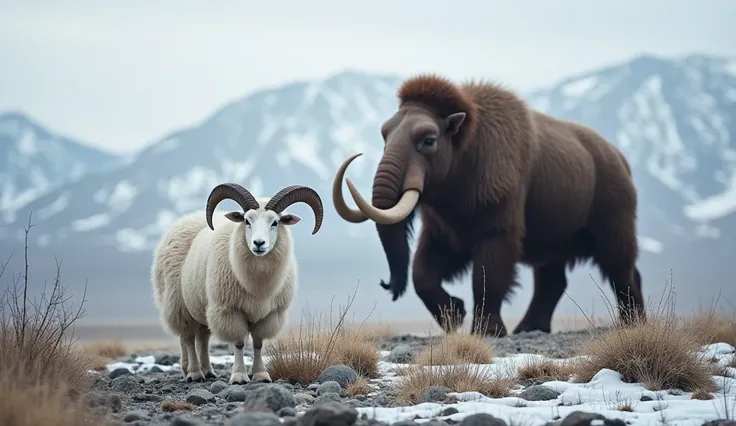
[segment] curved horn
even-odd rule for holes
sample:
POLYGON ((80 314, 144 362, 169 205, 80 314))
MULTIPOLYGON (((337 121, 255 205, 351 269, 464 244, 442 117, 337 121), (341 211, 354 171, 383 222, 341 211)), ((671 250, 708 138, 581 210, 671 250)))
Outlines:
POLYGON ((359 153, 347 158, 343 163, 342 163, 337 172, 333 181, 332 196, 335 209, 341 218, 352 223, 361 223, 369 218, 364 213, 359 210, 348 207, 343 196, 341 187, 345 172, 350 163, 363 153, 359 153))
POLYGON ((313 211, 315 218, 315 224, 312 233, 313 235, 317 233, 321 226, 324 214, 323 205, 320 197, 316 191, 310 187, 299 185, 292 185, 281 190, 271 198, 265 207, 265 209, 280 213, 288 207, 298 202, 303 202, 310 206, 313 211))
POLYGON ((419 191, 415 189, 409 189, 404 192, 400 200, 392 207, 388 209, 380 209, 375 207, 363 198, 349 178, 345 178, 350 192, 359 209, 367 216, 377 224, 386 225, 390 225, 395 224, 403 220, 409 215, 416 205, 420 195, 419 191))
POLYGON ((216 186, 211 192, 207 200, 206 209, 206 220, 209 227, 213 230, 212 217, 216 206, 222 201, 226 199, 230 199, 238 203, 245 212, 252 209, 258 209, 260 205, 249 191, 240 185, 235 183, 224 183, 216 186))

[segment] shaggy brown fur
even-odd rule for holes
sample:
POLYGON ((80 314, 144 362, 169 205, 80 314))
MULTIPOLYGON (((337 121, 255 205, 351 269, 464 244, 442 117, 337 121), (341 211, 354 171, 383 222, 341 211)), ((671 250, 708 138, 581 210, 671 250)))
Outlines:
MULTIPOLYGON (((457 85, 434 75, 423 75, 406 80, 399 90, 400 109, 380 128, 387 145, 374 179, 372 205, 382 209, 391 208, 408 188, 422 192, 417 205, 423 222, 412 270, 415 291, 435 318, 448 332, 460 325, 442 320, 447 309, 462 321, 465 315, 464 302, 448 294, 440 284, 456 278, 472 267, 474 306, 473 332, 506 335, 499 308, 516 284, 516 263, 523 263, 534 268, 534 296, 523 320, 514 332, 533 330, 550 332, 552 314, 567 285, 565 268, 584 260, 592 260, 616 292, 621 320, 630 321, 634 312, 645 318, 639 273, 635 266, 638 255, 636 231, 637 194, 624 156, 593 129, 531 110, 526 103, 510 91, 489 83, 473 82, 457 85), (423 184, 407 184, 412 168, 423 171, 423 184), (429 133, 436 138, 436 145, 422 145, 429 133), (465 113, 464 119, 453 120, 452 114, 465 113)), ((376 225, 390 267, 391 281, 381 285, 392 292, 395 300, 406 291, 409 257, 408 240, 413 214, 394 225, 376 225)))

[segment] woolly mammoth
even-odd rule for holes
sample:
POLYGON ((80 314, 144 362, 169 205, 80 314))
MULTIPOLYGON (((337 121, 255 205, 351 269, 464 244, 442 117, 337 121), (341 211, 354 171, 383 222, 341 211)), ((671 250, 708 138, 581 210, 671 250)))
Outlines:
POLYGON ((516 267, 520 263, 534 268, 534 294, 527 312, 513 333, 535 330, 550 332, 553 313, 567 285, 565 268, 586 260, 593 260, 616 294, 620 319, 628 324, 637 317, 645 320, 640 274, 637 269, 638 247, 636 232, 637 194, 627 161, 617 149, 592 129, 534 111, 513 93, 490 83, 468 83, 457 85, 441 77, 424 75, 406 80, 398 91, 399 110, 384 122, 380 130, 386 147, 374 177, 371 202, 366 200, 349 179, 345 179, 357 209, 348 207, 342 195, 342 183, 347 167, 359 154, 347 158, 337 171, 333 185, 333 203, 338 214, 348 222, 358 223, 370 219, 375 224, 390 271, 390 279, 380 285, 392 294, 394 302, 405 293, 408 281, 409 243, 415 210, 421 215, 422 225, 411 273, 415 292, 444 331, 451 332, 461 325, 467 312, 463 301, 446 293, 441 285, 472 269, 473 312, 472 333, 505 336, 507 332, 500 315, 501 303, 509 298, 516 284, 516 267))

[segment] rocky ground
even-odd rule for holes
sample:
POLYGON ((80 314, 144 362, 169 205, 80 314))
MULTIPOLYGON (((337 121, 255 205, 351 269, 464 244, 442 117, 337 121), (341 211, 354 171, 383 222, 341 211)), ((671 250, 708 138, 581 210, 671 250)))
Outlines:
MULTIPOLYGON (((316 383, 305 386, 277 381, 271 384, 251 383, 244 385, 228 385, 230 365, 214 365, 218 378, 197 383, 186 383, 177 367, 163 372, 158 366, 143 372, 132 373, 126 368, 96 374, 93 390, 84 397, 85 405, 107 411, 109 416, 121 424, 142 425, 249 425, 262 426, 286 424, 299 425, 387 425, 358 414, 356 407, 390 407, 392 399, 389 386, 376 381, 379 390, 363 396, 350 397, 345 395, 345 385, 358 376, 351 368, 344 366, 333 366, 324 371, 316 383), (297 418, 297 412, 305 413, 297 418)), ((570 332, 547 335, 537 333, 492 340, 498 356, 516 353, 534 353, 552 357, 568 357, 574 355, 575 348, 588 336, 587 332, 570 332)), ((386 339, 381 343, 383 351, 391 351, 386 361, 401 362, 420 350, 429 343, 429 339, 407 335, 386 339)), ((451 424, 504 426, 508 423, 485 414, 472 414, 460 422, 435 419, 426 424, 436 426, 451 424)), ((568 426, 589 425, 593 419, 605 419, 601 416, 578 412, 549 424, 568 426)), ((550 388, 530 386, 521 396, 530 400, 553 399, 558 395, 547 395, 556 392, 550 388)), ((442 402, 447 396, 447 389, 432 389, 423 396, 425 402, 442 402)), ((178 362, 178 353, 156 353, 156 363, 164 366, 178 362)), ((232 355, 225 345, 212 344, 212 355, 232 355)), ((607 420, 591 424, 608 425, 626 424, 619 420, 607 420)), ((417 424, 410 420, 392 424, 397 425, 417 424)), ((443 415, 451 415, 454 409, 449 407, 443 415)), ((140 353, 122 361, 132 362, 140 353)))

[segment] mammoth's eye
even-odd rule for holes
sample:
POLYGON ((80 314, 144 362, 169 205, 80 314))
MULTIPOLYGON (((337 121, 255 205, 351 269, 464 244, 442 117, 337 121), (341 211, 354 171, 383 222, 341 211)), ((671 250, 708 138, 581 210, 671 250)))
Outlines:
POLYGON ((271 226, 274 227, 278 226, 278 221, 274 221, 271 226))
POLYGON ((246 226, 250 226, 251 225, 248 219, 245 219, 245 224, 246 226))
POLYGON ((433 136, 427 136, 423 139, 422 144, 425 147, 433 147, 436 143, 436 138, 433 136))

